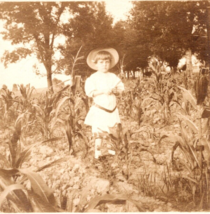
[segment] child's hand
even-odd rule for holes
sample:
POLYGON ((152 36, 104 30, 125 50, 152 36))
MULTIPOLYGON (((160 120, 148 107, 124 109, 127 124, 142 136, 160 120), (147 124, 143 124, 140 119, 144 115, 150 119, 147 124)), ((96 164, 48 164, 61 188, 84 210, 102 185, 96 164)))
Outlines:
POLYGON ((104 89, 103 92, 104 94, 108 95, 112 94, 112 90, 110 89, 104 89))
POLYGON ((116 87, 112 89, 112 93, 116 94, 118 91, 116 87))

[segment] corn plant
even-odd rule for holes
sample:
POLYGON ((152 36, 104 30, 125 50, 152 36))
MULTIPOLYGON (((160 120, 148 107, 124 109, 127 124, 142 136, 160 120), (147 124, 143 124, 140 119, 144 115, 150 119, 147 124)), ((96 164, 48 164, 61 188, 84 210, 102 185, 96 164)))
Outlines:
POLYGON ((191 207, 199 209, 209 209, 209 195, 210 191, 209 186, 210 175, 209 171, 210 157, 210 144, 207 138, 203 135, 202 128, 201 113, 202 115, 202 106, 196 106, 196 100, 192 94, 188 90, 181 88, 185 97, 187 102, 191 103, 198 116, 198 120, 197 124, 189 118, 188 114, 185 115, 181 113, 177 114, 180 122, 180 135, 164 136, 161 140, 168 136, 171 141, 176 142, 172 150, 171 157, 172 165, 174 170, 180 172, 179 186, 181 189, 176 192, 180 192, 186 191, 186 193, 191 195, 191 207))
POLYGON ((15 128, 11 127, 10 128, 11 133, 12 131, 11 138, 9 138, 7 143, 9 144, 9 154, 7 163, 5 163, 6 165, 16 169, 19 168, 21 168, 23 163, 30 159, 33 148, 42 144, 49 142, 56 141, 61 138, 55 138, 51 139, 36 143, 30 144, 29 146, 25 146, 21 136, 22 134, 22 124, 18 119, 15 124, 15 128))
POLYGON ((83 212, 88 212, 101 211, 95 208, 101 204, 108 203, 125 204, 127 200, 128 201, 129 201, 135 205, 139 211, 144 211, 146 210, 144 206, 140 205, 139 203, 128 196, 120 194, 113 195, 109 194, 105 194, 107 195, 97 196, 90 201, 87 208, 83 210, 85 211, 83 212))
POLYGON ((125 179, 129 179, 132 173, 131 167, 135 167, 134 158, 135 156, 139 157, 139 162, 141 162, 141 152, 148 152, 152 157, 154 162, 156 162, 156 159, 155 159, 153 154, 149 149, 144 146, 140 144, 139 140, 131 140, 132 135, 139 133, 142 130, 130 131, 132 130, 126 128, 122 128, 121 124, 118 124, 113 127, 109 128, 110 132, 109 134, 105 132, 100 133, 100 137, 104 140, 102 142, 101 151, 103 156, 100 159, 102 163, 103 167, 102 171, 109 179, 113 179, 119 175, 123 175, 125 179), (114 158, 105 157, 108 155, 108 151, 109 149, 115 151, 115 155, 114 158), (112 164, 117 166, 112 168, 112 164))
POLYGON ((173 119, 172 109, 174 105, 175 106, 179 108, 181 108, 180 100, 179 99, 179 95, 176 88, 169 78, 168 80, 164 78, 164 84, 161 85, 161 91, 155 90, 155 86, 153 91, 149 93, 146 97, 144 97, 141 103, 141 105, 144 115, 147 116, 152 119, 152 123, 157 123, 169 124, 169 119, 173 119), (153 116, 156 115, 155 117, 153 116))
POLYGON ((12 122, 17 119, 18 114, 17 110, 17 106, 13 105, 16 103, 17 105, 18 99, 17 101, 17 96, 14 95, 13 92, 6 88, 2 88, 1 91, 1 95, 3 102, 1 109, 2 113, 2 118, 6 125, 7 124, 12 122))
POLYGON ((45 183, 41 176, 37 173, 45 169, 69 159, 69 157, 65 157, 54 161, 40 167, 36 169, 36 173, 22 167, 23 163, 30 159, 33 148, 45 143, 59 140, 61 138, 55 138, 31 144, 28 146, 24 146, 21 140, 21 123, 19 120, 16 124, 11 136, 11 139, 8 140, 9 148, 9 155, 8 160, 4 159, 6 168, 0 170, 0 188, 2 191, 0 195, 0 210, 4 212, 54 212, 63 211, 57 205, 53 194, 53 190, 48 187, 45 183))
POLYGON ((147 196, 151 196, 156 197, 159 195, 158 185, 157 178, 157 172, 148 172, 145 168, 145 172, 139 175, 138 174, 137 183, 137 187, 139 190, 141 192, 147 196))
POLYGON ((60 100, 55 110, 54 119, 53 117, 52 127, 57 124, 61 124, 67 137, 69 145, 69 150, 75 155, 79 151, 84 151, 84 157, 87 153, 88 147, 88 140, 84 132, 85 127, 83 123, 88 109, 89 108, 87 99, 84 95, 83 91, 80 86, 80 77, 75 75, 75 66, 79 63, 77 62, 84 57, 78 57, 81 49, 80 47, 76 55, 73 59, 73 63, 70 77, 71 81, 70 85, 67 86, 68 90, 60 100))
POLYGON ((132 92, 130 91, 128 92, 123 92, 122 96, 118 98, 118 104, 119 102, 118 106, 120 114, 121 114, 127 117, 130 117, 131 113, 132 105, 132 94, 131 94, 132 92))
POLYGON ((51 129, 56 128, 51 126, 52 120, 60 99, 62 98, 63 94, 63 93, 68 87, 69 86, 65 87, 59 91, 53 94, 49 91, 48 91, 41 97, 40 98, 38 103, 32 102, 30 108, 28 108, 28 110, 25 114, 25 120, 24 124, 26 125, 30 125, 30 129, 32 129, 36 132, 37 132, 41 133, 44 138, 47 139, 51 138, 51 137, 53 130, 51 129), (31 121, 27 120, 27 114, 29 118, 33 118, 33 119, 30 124, 29 122, 31 121))
POLYGON ((0 124, 3 124, 4 114, 4 103, 3 98, 0 98, 0 118, 2 123, 0 124))
POLYGON ((27 110, 27 109, 31 104, 31 102, 32 94, 35 89, 35 88, 30 86, 30 84, 27 84, 24 88, 24 85, 22 84, 20 85, 18 85, 20 93, 21 93, 21 96, 19 100, 21 107, 21 111, 23 112, 27 110))
POLYGON ((0 210, 3 212, 56 212, 63 211, 57 205, 53 194, 53 190, 48 187, 40 175, 27 169, 0 169, 0 186, 3 191, 1 192, 0 196, 0 210), (27 185, 28 181, 30 185, 27 185))
MULTIPOLYGON (((66 201, 64 206, 63 209, 68 212, 78 212, 82 213, 93 212, 105 212, 104 205, 109 204, 118 204, 125 205, 127 201, 128 202, 132 203, 140 212, 145 211, 147 209, 142 202, 141 205, 139 202, 128 195, 124 194, 105 194, 100 196, 98 195, 94 197, 88 202, 87 199, 88 195, 88 191, 83 191, 80 198, 79 204, 75 207, 73 203, 73 200, 76 194, 76 191, 71 191, 73 192, 69 193, 65 200, 66 201)), ((131 210, 127 210, 128 213, 131 210)))
POLYGON ((52 122, 52 126, 53 128, 55 124, 61 124, 64 129, 65 132, 68 140, 69 146, 69 151, 72 149, 73 154, 76 154, 77 151, 86 149, 85 150, 87 153, 88 146, 88 142, 87 138, 84 133, 85 127, 83 123, 86 113, 85 109, 85 105, 82 99, 78 96, 79 97, 73 96, 71 93, 70 97, 66 94, 59 102, 57 108, 56 108, 54 117, 52 122))
POLYGON ((141 101, 142 103, 141 94, 141 89, 140 80, 139 78, 136 82, 136 83, 132 81, 132 85, 133 84, 135 83, 134 88, 133 88, 126 92, 124 92, 121 94, 116 94, 117 99, 117 103, 120 114, 128 118, 131 118, 137 121, 140 126, 142 119, 142 114, 141 101))

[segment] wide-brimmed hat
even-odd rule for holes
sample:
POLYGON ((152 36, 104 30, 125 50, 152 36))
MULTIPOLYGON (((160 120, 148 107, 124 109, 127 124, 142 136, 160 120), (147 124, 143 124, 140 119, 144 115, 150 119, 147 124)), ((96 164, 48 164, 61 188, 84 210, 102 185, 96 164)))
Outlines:
POLYGON ((97 70, 97 67, 95 63, 94 64, 94 60, 98 52, 102 51, 106 51, 110 53, 111 57, 112 57, 110 65, 110 69, 112 68, 118 63, 119 59, 119 55, 117 51, 113 48, 98 48, 93 50, 88 54, 87 59, 87 63, 89 67, 95 70, 97 70))

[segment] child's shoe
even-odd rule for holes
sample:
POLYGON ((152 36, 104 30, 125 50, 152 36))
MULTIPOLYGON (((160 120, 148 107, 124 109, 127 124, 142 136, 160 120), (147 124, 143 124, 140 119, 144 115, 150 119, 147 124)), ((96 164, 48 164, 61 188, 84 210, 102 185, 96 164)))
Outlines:
POLYGON ((95 158, 98 159, 101 155, 101 151, 99 150, 95 150, 95 158))
POLYGON ((115 155, 115 151, 113 150, 108 150, 108 153, 112 155, 115 155))

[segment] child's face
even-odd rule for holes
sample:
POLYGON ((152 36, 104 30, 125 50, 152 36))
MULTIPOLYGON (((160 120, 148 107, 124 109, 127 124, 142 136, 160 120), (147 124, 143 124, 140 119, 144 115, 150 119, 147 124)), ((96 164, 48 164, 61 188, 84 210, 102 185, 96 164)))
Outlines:
POLYGON ((104 73, 108 71, 110 67, 110 60, 108 59, 99 59, 96 64, 96 65, 98 69, 98 71, 103 72, 104 73))

